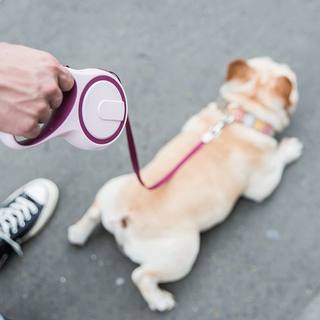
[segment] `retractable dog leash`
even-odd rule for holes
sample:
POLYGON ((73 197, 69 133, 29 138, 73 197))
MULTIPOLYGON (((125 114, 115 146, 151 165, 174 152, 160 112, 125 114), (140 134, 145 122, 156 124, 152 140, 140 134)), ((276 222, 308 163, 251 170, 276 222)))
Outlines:
MULTIPOLYGON (((26 139, 21 141, 12 135, 4 133, 0 133, 0 140, 7 146, 11 148, 20 150, 33 147, 41 144, 55 137, 61 137, 71 144, 81 149, 90 150, 96 150, 103 149, 115 141, 126 127, 126 131, 129 151, 133 169, 138 179, 142 186, 149 190, 153 190, 158 188, 170 181, 183 165, 189 160, 201 149, 213 139, 220 135, 222 129, 235 121, 241 121, 245 123, 249 118, 242 112, 235 114, 227 115, 203 135, 198 143, 186 154, 181 159, 168 173, 155 183, 149 186, 143 180, 141 175, 139 162, 132 131, 128 115, 128 105, 126 95, 123 87, 118 77, 115 73, 99 69, 89 69, 77 70, 69 68, 76 82, 70 92, 65 93, 62 104, 53 115, 48 123, 43 127, 39 136, 33 139, 26 139)), ((267 133, 271 132, 268 126, 262 129, 267 133)))
POLYGON ((24 149, 36 146, 58 136, 63 138, 71 144, 81 149, 91 150, 95 150, 104 148, 115 141, 119 136, 124 128, 127 118, 128 110, 125 92, 117 76, 113 73, 98 69, 89 69, 77 70, 69 68, 75 80, 73 88, 68 92, 65 93, 61 106, 55 111, 50 120, 42 129, 38 137, 21 141, 9 134, 1 133, 0 138, 4 144, 11 148, 18 149, 24 149))

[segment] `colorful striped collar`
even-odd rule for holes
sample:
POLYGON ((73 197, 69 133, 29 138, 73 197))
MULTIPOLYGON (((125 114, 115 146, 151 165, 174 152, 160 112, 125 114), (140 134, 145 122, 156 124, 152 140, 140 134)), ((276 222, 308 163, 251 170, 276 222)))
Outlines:
POLYGON ((235 108, 231 108, 228 112, 232 115, 233 115, 235 121, 244 125, 247 127, 252 128, 258 131, 267 135, 272 136, 274 135, 275 131, 272 125, 258 118, 251 113, 250 113, 246 111, 241 107, 237 107, 235 108))

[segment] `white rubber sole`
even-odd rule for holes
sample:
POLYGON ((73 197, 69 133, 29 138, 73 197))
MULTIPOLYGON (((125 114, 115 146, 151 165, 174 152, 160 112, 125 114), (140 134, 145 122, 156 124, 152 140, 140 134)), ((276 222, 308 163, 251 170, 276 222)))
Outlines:
POLYGON ((43 178, 39 178, 34 180, 33 180, 24 185, 9 196, 8 200, 12 199, 16 197, 21 193, 22 193, 25 188, 31 184, 38 183, 44 185, 47 190, 48 194, 48 198, 46 203, 45 203, 41 213, 38 219, 35 224, 27 234, 27 235, 20 239, 20 243, 25 242, 33 237, 41 231, 45 225, 49 220, 53 214, 57 205, 58 200, 59 196, 59 190, 56 184, 50 180, 43 178))

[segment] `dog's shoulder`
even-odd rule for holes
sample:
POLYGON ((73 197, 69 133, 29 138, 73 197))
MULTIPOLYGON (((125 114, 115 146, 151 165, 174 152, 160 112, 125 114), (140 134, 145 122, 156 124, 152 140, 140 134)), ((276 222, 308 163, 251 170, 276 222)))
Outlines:
POLYGON ((223 116, 223 114, 219 109, 217 103, 213 102, 211 102, 204 108, 198 113, 192 116, 185 124, 182 128, 182 132, 189 131, 201 131, 208 126, 208 123, 210 125, 217 119, 223 116))

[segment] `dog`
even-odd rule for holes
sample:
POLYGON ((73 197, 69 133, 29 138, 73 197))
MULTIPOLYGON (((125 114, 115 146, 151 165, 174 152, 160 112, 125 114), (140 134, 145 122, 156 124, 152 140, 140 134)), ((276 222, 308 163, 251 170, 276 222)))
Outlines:
MULTIPOLYGON (((240 122, 235 122, 222 129, 221 134, 206 145, 167 183, 158 189, 151 191, 144 189, 133 174, 124 175, 111 180, 100 189, 92 205, 80 220, 69 228, 68 235, 69 243, 82 246, 100 221, 106 229, 113 234, 125 253, 131 260, 140 265, 132 273, 132 279, 151 310, 164 311, 174 308, 175 300, 173 294, 159 288, 159 283, 178 281, 190 272, 198 254, 200 245, 200 233, 220 223, 228 217, 238 199, 242 196, 260 203, 271 194, 280 182, 284 168, 301 156, 303 145, 297 138, 285 138, 278 142, 274 136, 240 122)), ((268 124, 276 132, 280 132, 287 127, 298 100, 297 80, 295 74, 287 65, 277 63, 266 57, 243 60, 235 60, 229 64, 224 82, 220 91, 226 105, 222 111, 216 103, 211 103, 201 111, 187 121, 178 135, 161 149, 154 158, 142 171, 143 178, 150 183, 157 181, 199 141, 208 128, 223 119, 227 113, 240 107, 248 115, 264 124, 268 124)))

